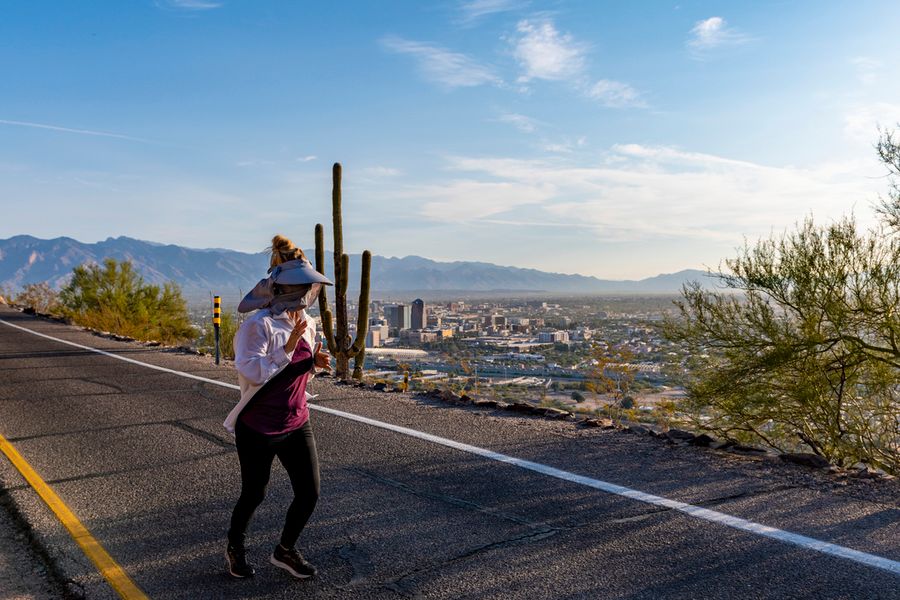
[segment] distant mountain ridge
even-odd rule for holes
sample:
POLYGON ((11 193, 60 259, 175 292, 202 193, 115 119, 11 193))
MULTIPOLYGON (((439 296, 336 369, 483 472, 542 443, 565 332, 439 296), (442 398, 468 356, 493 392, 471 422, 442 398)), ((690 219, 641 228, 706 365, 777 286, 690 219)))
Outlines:
MULTIPOLYGON (((180 285, 187 296, 207 295, 211 292, 231 296, 250 289, 266 272, 268 260, 264 253, 253 254, 223 249, 194 249, 139 240, 122 236, 91 244, 64 237, 45 240, 26 235, 20 235, 0 241, 0 286, 18 289, 29 283, 46 282, 57 289, 67 282, 74 267, 89 262, 101 262, 106 257, 131 261, 147 282, 155 283, 173 281, 180 285)), ((372 262, 372 289, 381 292, 421 291, 488 292, 495 291, 565 293, 677 293, 685 281, 709 279, 704 271, 688 270, 632 281, 604 280, 588 276, 545 272, 534 269, 501 266, 482 262, 440 262, 417 256, 399 258, 374 255, 372 262)), ((350 289, 358 288, 360 256, 351 254, 350 289)), ((332 276, 330 251, 326 263, 326 275, 332 276)))

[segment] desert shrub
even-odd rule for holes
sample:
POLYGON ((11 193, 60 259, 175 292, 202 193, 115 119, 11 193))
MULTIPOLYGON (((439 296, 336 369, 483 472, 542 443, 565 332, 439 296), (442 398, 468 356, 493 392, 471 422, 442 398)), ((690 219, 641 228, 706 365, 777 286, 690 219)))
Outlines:
POLYGON ((584 396, 581 392, 577 391, 573 391, 571 394, 571 397, 575 402, 580 403, 585 401, 585 397, 584 396))
POLYGON ((61 290, 60 298, 65 314, 75 322, 84 326, 145 340, 156 340, 167 343, 175 343, 193 338, 195 333, 190 323, 185 302, 177 285, 173 283, 167 283, 162 286, 146 284, 129 262, 118 262, 108 257, 102 266, 95 264, 83 265, 75 268, 70 283, 61 290))
MULTIPOLYGON (((234 313, 223 311, 221 314, 220 333, 220 356, 223 358, 233 360, 235 356, 234 347, 234 339, 237 331, 240 325, 240 321, 234 313)), ((204 325, 201 336, 198 341, 198 349, 205 352, 215 353, 215 332, 213 323, 210 322, 204 325)))
POLYGON ((26 308, 33 309, 35 312, 47 314, 57 314, 61 311, 59 293, 54 290, 45 282, 35 283, 27 284, 19 294, 15 296, 14 302, 26 308))

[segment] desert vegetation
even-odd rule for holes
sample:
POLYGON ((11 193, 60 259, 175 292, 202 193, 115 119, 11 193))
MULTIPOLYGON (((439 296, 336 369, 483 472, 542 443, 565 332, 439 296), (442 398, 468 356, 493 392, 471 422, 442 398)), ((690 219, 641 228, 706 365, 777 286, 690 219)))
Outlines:
POLYGON ((196 333, 190 323, 185 302, 177 285, 169 282, 161 286, 146 283, 129 262, 119 262, 108 257, 102 265, 88 264, 75 267, 71 281, 59 292, 60 311, 64 316, 83 326, 144 340, 154 340, 166 343, 176 343, 193 338, 196 333))
POLYGON ((696 426, 736 440, 763 443, 780 451, 810 451, 842 466, 861 461, 894 473, 900 472, 900 237, 900 147, 891 133, 882 133, 876 149, 891 178, 890 194, 878 206, 882 219, 878 226, 864 230, 851 215, 824 226, 809 218, 787 233, 744 246, 734 258, 726 259, 716 275, 726 290, 708 291, 695 284, 684 287, 676 316, 668 318, 664 330, 670 339, 687 345, 694 359, 686 375, 687 401, 680 407, 696 426))

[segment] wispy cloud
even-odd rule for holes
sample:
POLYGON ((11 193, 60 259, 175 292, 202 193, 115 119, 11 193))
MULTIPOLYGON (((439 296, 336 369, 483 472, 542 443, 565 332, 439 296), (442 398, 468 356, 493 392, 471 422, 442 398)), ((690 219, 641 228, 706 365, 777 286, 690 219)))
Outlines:
POLYGON ((733 27, 729 26, 725 19, 718 16, 714 16, 707 19, 698 21, 691 30, 686 44, 696 58, 702 58, 711 50, 721 47, 742 45, 752 40, 750 36, 733 27))
POLYGON ((857 142, 871 144, 878 135, 878 128, 900 126, 900 104, 896 104, 884 102, 879 102, 870 104, 857 106, 846 112, 844 119, 844 132, 847 137, 857 142))
POLYGON ((560 142, 546 142, 543 147, 545 151, 554 153, 567 154, 573 153, 576 150, 585 146, 587 142, 586 136, 581 136, 574 140, 567 139, 560 142))
POLYGON ((642 98, 640 92, 630 85, 626 83, 612 80, 603 79, 598 81, 589 88, 587 92, 588 97, 599 101, 605 106, 613 108, 636 107, 645 107, 646 104, 642 98))
POLYGON ((381 45, 389 51, 410 56, 416 61, 417 68, 425 79, 445 89, 451 89, 461 87, 471 87, 488 84, 501 85, 502 81, 492 68, 482 64, 464 54, 451 51, 429 43, 406 40, 396 36, 388 36, 381 39, 381 45))
POLYGON ((308 156, 298 157, 296 160, 299 162, 309 162, 317 159, 317 155, 306 155, 308 156))
POLYGON ((461 15, 461 22, 466 25, 472 24, 489 15, 499 13, 512 11, 524 7, 528 3, 518 0, 468 0, 460 3, 459 8, 461 15))
POLYGON ((0 119, 0 124, 5 125, 40 129, 66 133, 113 138, 146 143, 154 143, 152 140, 116 133, 102 131, 72 128, 46 124, 30 122, 0 119))
POLYGON ((871 85, 877 81, 880 71, 883 66, 883 62, 875 58, 861 56, 851 60, 851 64, 855 67, 859 81, 865 85, 871 85))
POLYGON ((497 121, 510 124, 514 126, 521 131, 525 133, 532 133, 536 130, 538 123, 535 119, 516 113, 502 113, 497 119, 497 121))
POLYGON ((582 164, 557 158, 542 160, 457 156, 448 158, 448 172, 457 172, 459 177, 413 190, 409 194, 423 202, 422 215, 430 219, 451 218, 458 221, 475 221, 486 217, 513 222, 550 222, 590 228, 607 238, 622 241, 656 241, 659 237, 689 239, 704 243, 739 244, 744 237, 762 236, 791 225, 813 211, 816 218, 829 219, 845 213, 854 199, 873 198, 881 182, 868 178, 869 163, 854 162, 827 164, 806 168, 768 166, 711 154, 688 151, 667 146, 624 144, 611 147, 598 163, 582 164))
POLYGON ((560 33, 549 19, 539 21, 523 20, 517 24, 517 31, 520 35, 514 41, 513 54, 523 71, 518 81, 524 83, 537 79, 560 81, 574 78, 584 70, 587 45, 576 41, 570 34, 560 33))
POLYGON ((401 175, 402 171, 395 168, 383 166, 374 166, 361 169, 361 174, 370 177, 395 177, 401 175))
POLYGON ((521 20, 517 25, 517 35, 512 41, 512 53, 519 64, 521 71, 518 81, 526 89, 525 85, 534 80, 541 80, 565 82, 572 86, 578 93, 611 108, 646 107, 646 103, 637 89, 627 83, 609 79, 601 79, 594 82, 588 74, 587 54, 589 45, 575 39, 571 34, 560 32, 550 18, 544 18, 539 20, 521 20))
POLYGON ((156 6, 162 8, 169 9, 194 11, 215 9, 221 7, 223 3, 211 0, 156 0, 156 6))

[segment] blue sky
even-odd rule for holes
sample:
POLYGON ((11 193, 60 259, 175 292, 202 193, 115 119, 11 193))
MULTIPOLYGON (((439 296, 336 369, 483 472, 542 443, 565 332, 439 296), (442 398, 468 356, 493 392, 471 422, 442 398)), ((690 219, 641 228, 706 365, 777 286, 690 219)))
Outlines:
POLYGON ((389 256, 415 254, 441 260, 475 260, 611 278, 636 278, 717 263, 745 241, 779 232, 810 214, 823 223, 853 210, 863 225, 872 222, 871 204, 886 187, 872 148, 878 126, 900 122, 900 4, 893 2, 642 2, 471 0, 432 2, 258 2, 230 0, 133 0, 126 2, 22 2, 5 4, 0 34, 0 238, 25 233, 47 238, 65 235, 89 242, 120 235, 188 246, 260 251, 277 231, 309 247, 315 222, 330 222, 330 167, 335 160, 344 164, 345 246, 389 256))

